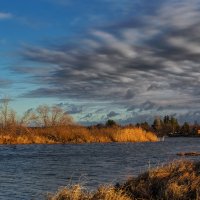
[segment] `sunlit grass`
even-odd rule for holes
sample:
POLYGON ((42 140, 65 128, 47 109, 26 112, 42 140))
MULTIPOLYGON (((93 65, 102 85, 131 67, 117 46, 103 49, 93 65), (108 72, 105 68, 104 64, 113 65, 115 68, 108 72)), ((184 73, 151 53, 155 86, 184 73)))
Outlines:
POLYGON ((48 194, 47 198, 45 199, 50 200, 130 200, 130 198, 124 194, 122 190, 117 190, 112 186, 103 186, 99 187, 97 191, 93 192, 90 192, 88 191, 80 185, 78 183, 77 185, 66 187, 60 188, 56 194, 48 194))
POLYGON ((123 128, 125 129, 120 129, 115 132, 117 133, 113 133, 111 136, 113 140, 113 141, 120 142, 144 142, 153 141, 157 141, 157 137, 153 133, 144 131, 143 129, 139 128, 123 128))
POLYGON ((195 163, 190 161, 176 161, 164 166, 153 169, 141 175, 136 178, 131 179, 121 186, 121 190, 122 189, 131 197, 138 199, 157 199, 170 200, 168 199, 177 200, 196 200, 200 199, 200 163, 198 162, 195 163))
POLYGON ((41 144, 64 143, 99 143, 120 142, 140 142, 157 141, 158 139, 156 135, 150 132, 147 132, 140 128, 116 127, 105 127, 99 128, 93 127, 87 128, 82 126, 74 125, 69 126, 61 126, 41 128, 30 128, 19 126, 17 127, 13 127, 9 129, 4 129, 0 130, 0 144, 27 144, 36 143, 41 144))
POLYGON ((47 197, 48 200, 106 200, 200 200, 200 162, 182 161, 177 161, 166 165, 152 169, 142 174, 137 177, 129 179, 129 180, 122 184, 117 186, 106 186, 98 188, 96 191, 90 192, 79 185, 71 186, 59 189, 55 194, 52 194, 47 197))

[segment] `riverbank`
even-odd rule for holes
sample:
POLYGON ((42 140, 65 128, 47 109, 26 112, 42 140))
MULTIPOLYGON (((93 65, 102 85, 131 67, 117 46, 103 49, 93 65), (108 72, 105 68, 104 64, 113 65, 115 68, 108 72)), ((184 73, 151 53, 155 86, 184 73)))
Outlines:
POLYGON ((60 126, 40 128, 15 127, 8 129, 0 129, 0 144, 50 144, 71 143, 75 144, 86 143, 98 143, 121 142, 154 142, 159 141, 157 137, 154 133, 150 132, 146 132, 146 131, 140 128, 128 127, 102 127, 104 128, 89 127, 89 128, 81 126, 75 125, 69 126, 60 126))
POLYGON ((196 200, 200 199, 200 162, 184 161, 176 161, 161 167, 155 168, 148 171, 138 176, 139 177, 132 178, 120 185, 118 184, 115 186, 105 186, 98 188, 95 192, 90 192, 86 190, 79 185, 61 188, 56 194, 49 194, 47 198, 49 200, 109 200, 113 199, 118 200, 134 200, 138 199, 145 200, 156 200, 160 199, 165 200, 196 200))

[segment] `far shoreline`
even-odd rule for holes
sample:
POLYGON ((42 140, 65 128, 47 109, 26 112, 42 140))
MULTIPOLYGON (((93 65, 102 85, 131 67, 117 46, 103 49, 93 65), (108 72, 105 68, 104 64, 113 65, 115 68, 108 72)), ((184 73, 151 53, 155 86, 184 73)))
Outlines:
POLYGON ((182 137, 195 138, 193 137, 198 138, 199 137, 200 139, 200 135, 188 135, 190 134, 186 135, 184 134, 185 135, 181 134, 176 134, 170 135, 172 134, 168 134, 168 135, 164 137, 182 137))

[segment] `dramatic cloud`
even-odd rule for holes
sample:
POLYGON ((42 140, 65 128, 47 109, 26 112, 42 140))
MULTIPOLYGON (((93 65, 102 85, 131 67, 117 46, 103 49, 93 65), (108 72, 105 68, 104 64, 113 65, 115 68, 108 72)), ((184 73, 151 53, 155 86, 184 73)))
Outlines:
MULTIPOLYGON (((180 108, 184 109, 187 107, 192 113, 192 108, 200 109, 200 106, 196 102, 200 97, 200 88, 199 90, 200 79, 200 4, 198 0, 186 1, 177 1, 168 1, 152 11, 152 13, 139 18, 135 16, 126 21, 115 24, 104 28, 91 30, 86 36, 79 38, 75 38, 74 42, 48 47, 37 47, 29 46, 24 48, 22 56, 26 60, 40 64, 39 68, 35 65, 34 69, 28 68, 21 68, 18 70, 31 75, 31 79, 38 83, 38 88, 23 95, 26 97, 39 97, 44 96, 75 99, 82 99, 90 101, 106 101, 110 103, 123 104, 126 111, 147 112, 141 115, 141 119, 147 118, 149 110, 152 112, 164 111, 176 112, 180 112, 180 108), (43 65, 49 67, 45 67, 45 72, 37 73, 37 69, 40 72, 43 65)), ((137 117, 135 112, 131 117, 126 116, 128 121, 134 117, 137 117)), ((92 117, 91 113, 83 117, 88 119, 92 117)), ((113 112, 106 115, 118 114, 113 112)))

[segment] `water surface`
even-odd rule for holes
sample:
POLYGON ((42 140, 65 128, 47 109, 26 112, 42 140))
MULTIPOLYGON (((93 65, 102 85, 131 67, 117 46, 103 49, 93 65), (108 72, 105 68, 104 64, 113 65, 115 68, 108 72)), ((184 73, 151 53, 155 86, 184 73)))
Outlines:
MULTIPOLYGON (((128 177, 136 175, 151 167, 179 158, 176 153, 180 152, 195 151, 200 151, 200 138, 166 138, 165 142, 149 143, 120 143, 98 144, 88 144, 74 145, 70 144, 64 145, 14 145, 0 146, 0 199, 5 200, 18 200, 43 199, 44 194, 45 194, 49 191, 55 192, 59 186, 63 186, 72 183, 82 182, 86 186, 92 189, 101 184, 121 182, 127 179, 128 177)), ((200 159, 197 156, 190 159, 200 159)))

